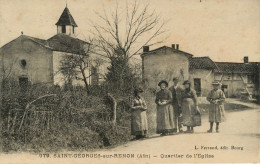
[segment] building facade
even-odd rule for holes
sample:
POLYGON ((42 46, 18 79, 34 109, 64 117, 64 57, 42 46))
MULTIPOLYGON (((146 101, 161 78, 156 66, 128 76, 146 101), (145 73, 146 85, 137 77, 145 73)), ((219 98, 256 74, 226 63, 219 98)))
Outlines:
POLYGON ((244 58, 244 63, 215 62, 208 57, 192 57, 193 55, 183 51, 179 51, 179 46, 172 45, 172 47, 163 46, 154 50, 149 51, 149 47, 144 47, 142 56, 142 68, 143 72, 142 74, 146 87, 151 88, 157 87, 157 83, 161 80, 166 80, 171 82, 173 77, 178 77, 181 81, 186 80, 191 80, 192 86, 196 91, 198 96, 206 96, 212 88, 211 83, 216 80, 222 83, 221 89, 225 92, 226 97, 240 97, 246 95, 253 98, 259 95, 259 62, 249 62, 247 57, 244 58))
POLYGON ((222 89, 228 98, 229 97, 237 97, 243 95, 247 95, 251 97, 254 97, 259 94, 257 93, 259 88, 259 63, 255 62, 248 62, 248 57, 245 57, 244 62, 245 63, 238 63, 220 62, 216 62, 217 65, 219 69, 217 71, 214 75, 215 80, 218 80, 222 82, 222 89))
POLYGON ((149 47, 147 47, 147 46, 143 48, 143 54, 141 55, 142 61, 142 72, 143 80, 146 86, 149 87, 153 88, 157 85, 159 81, 163 79, 169 81, 174 77, 178 77, 183 81, 188 79, 189 77, 189 61, 192 56, 191 54, 179 50, 178 45, 175 49, 175 45, 173 43, 172 47, 170 47, 164 46, 154 50, 150 51, 149 52, 149 47))
POLYGON ((215 73, 218 69, 217 65, 208 57, 194 57, 190 59, 189 68, 189 78, 192 83, 193 86, 196 91, 198 96, 207 96, 207 95, 211 89, 211 84, 214 80, 214 75, 215 73))
MULTIPOLYGON (((55 84, 63 86, 65 82, 64 75, 60 72, 61 62, 66 56, 71 55, 77 55, 86 56, 86 62, 88 62, 86 51, 91 45, 87 42, 79 39, 75 37, 76 29, 78 27, 68 8, 66 6, 59 19, 56 24, 57 28, 57 34, 50 38, 46 40, 28 36, 22 34, 17 38, 1 47, 0 50, 0 64, 1 68, 0 72, 1 76, 1 81, 5 78, 11 78, 15 81, 25 84, 28 83, 32 84, 41 83, 53 85, 55 84)), ((98 83, 98 75, 97 70, 93 69, 90 62, 88 63, 85 72, 89 84, 98 83)), ((80 79, 74 79, 72 83, 75 85, 84 85, 84 82, 80 79)), ((78 76, 81 77, 80 73, 78 76)))

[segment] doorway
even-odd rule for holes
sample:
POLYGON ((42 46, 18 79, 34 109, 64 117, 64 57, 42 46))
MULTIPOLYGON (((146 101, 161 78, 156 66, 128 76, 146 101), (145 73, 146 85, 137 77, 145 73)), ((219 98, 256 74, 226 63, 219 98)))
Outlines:
POLYGON ((197 96, 201 96, 201 79, 199 78, 194 78, 194 88, 197 94, 197 96))
POLYGON ((20 77, 19 80, 19 86, 24 89, 27 88, 28 84, 28 78, 26 77, 20 77))
POLYGON ((228 85, 223 85, 222 84, 221 89, 224 93, 227 98, 228 96, 228 85))

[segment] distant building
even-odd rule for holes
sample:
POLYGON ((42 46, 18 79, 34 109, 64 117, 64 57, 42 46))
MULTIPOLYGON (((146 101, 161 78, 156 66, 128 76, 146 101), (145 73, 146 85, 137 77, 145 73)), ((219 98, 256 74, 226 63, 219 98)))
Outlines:
MULTIPOLYGON (((6 44, 0 48, 0 52, 1 60, 0 64, 1 68, 0 71, 1 77, 7 76, 13 79, 21 84, 25 84, 29 83, 33 84, 40 83, 53 84, 64 85, 64 77, 59 70, 61 61, 65 55, 81 55, 85 54, 84 49, 91 45, 84 41, 77 38, 75 34, 76 32, 77 25, 68 8, 66 6, 65 8, 56 24, 57 28, 57 34, 50 38, 46 40, 28 36, 22 34, 22 35, 10 42, 6 44)), ((98 83, 98 78, 97 70, 91 67, 89 67, 85 72, 88 77, 91 73, 94 75, 87 79, 89 84, 94 83, 98 83)), ((83 85, 83 80, 74 80, 72 84, 79 85, 83 85)))
POLYGON ((191 81, 196 91, 198 96, 206 96, 209 92, 211 89, 211 84, 214 80, 214 75, 218 68, 215 62, 214 62, 208 57, 194 57, 190 59, 189 70, 189 78, 191 81))
POLYGON ((251 96, 257 95, 257 91, 259 87, 259 65, 260 63, 254 62, 248 62, 248 57, 244 57, 244 63, 240 63, 220 62, 216 62, 216 63, 218 67, 219 68, 215 74, 215 80, 223 81, 222 82, 222 89, 228 97, 236 97, 242 94, 247 94, 247 92, 251 96))
POLYGON ((170 81, 173 77, 180 77, 181 81, 186 80, 189 78, 189 61, 192 56, 194 56, 186 52, 179 50, 179 45, 177 44, 178 45, 173 44, 172 47, 170 47, 164 46, 150 51, 148 46, 143 47, 143 52, 141 56, 142 60, 142 74, 144 83, 149 87, 153 87, 157 86, 158 82, 163 79, 170 81))
POLYGON ((249 62, 247 57, 244 58, 244 63, 216 62, 212 61, 209 57, 193 57, 193 55, 183 51, 179 50, 179 45, 175 47, 174 43, 171 47, 164 46, 153 50, 149 51, 149 47, 145 46, 143 49, 142 58, 142 66, 143 74, 142 72, 143 79, 147 87, 155 88, 158 82, 163 79, 171 81, 173 77, 178 77, 182 80, 189 80, 192 82, 192 86, 196 91, 198 96, 207 96, 208 92, 212 89, 211 83, 216 80, 220 81, 222 84, 221 88, 224 92, 227 97, 239 97, 244 94, 253 97, 259 94, 259 82, 260 62, 249 62))

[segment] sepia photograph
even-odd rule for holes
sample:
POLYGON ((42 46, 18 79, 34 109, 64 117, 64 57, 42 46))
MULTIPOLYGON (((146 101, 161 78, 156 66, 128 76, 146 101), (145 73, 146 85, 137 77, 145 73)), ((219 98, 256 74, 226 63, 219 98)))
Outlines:
POLYGON ((0 164, 14 163, 21 164, 41 163, 45 164, 70 163, 101 163, 147 164, 154 163, 260 163, 260 14, 260 0, 254 0, 53 0, 0 0, 0 154, 0 164))

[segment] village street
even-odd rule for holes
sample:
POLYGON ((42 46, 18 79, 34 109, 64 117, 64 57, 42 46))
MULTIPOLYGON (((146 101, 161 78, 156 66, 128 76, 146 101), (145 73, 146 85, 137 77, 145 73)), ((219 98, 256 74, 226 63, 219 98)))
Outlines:
POLYGON ((123 153, 146 154, 150 154, 150 159, 138 159, 139 162, 143 161, 159 163, 164 162, 168 163, 172 162, 243 162, 247 161, 256 162, 260 162, 259 155, 260 131, 259 127, 260 119, 260 107, 254 104, 246 104, 256 109, 227 113, 227 121, 221 124, 221 133, 205 133, 209 127, 207 117, 203 117, 202 121, 203 125, 200 127, 195 128, 195 134, 182 134, 163 137, 156 135, 146 140, 129 142, 128 144, 120 146, 111 150, 110 153, 123 153), (206 150, 207 147, 217 147, 217 149, 206 150), (197 155, 194 159, 194 154, 202 154, 201 159, 197 155), (174 154, 183 155, 183 158, 179 158, 174 154), (192 158, 186 158, 187 153, 188 154, 192 155, 192 158), (167 155, 173 155, 172 158, 167 158, 167 155), (210 158, 210 155, 214 155, 214 158, 210 158), (232 149, 232 145, 237 148, 232 149), (198 149, 194 149, 196 145, 198 149))
MULTIPOLYGON (((205 133, 209 127, 209 124, 205 115, 202 120, 203 125, 199 127, 195 128, 195 134, 181 134, 162 137, 158 135, 152 136, 148 139, 136 141, 131 141, 126 144, 110 149, 100 151, 86 152, 64 152, 58 153, 61 157, 56 159, 54 154, 50 154, 50 158, 44 158, 45 162, 52 163, 56 162, 67 163, 73 159, 69 158, 62 158, 62 155, 66 154, 70 154, 74 155, 73 160, 78 163, 148 163, 154 163, 193 162, 259 162, 259 144, 260 132, 259 125, 260 107, 259 105, 240 102, 231 99, 230 102, 246 105, 252 108, 241 111, 233 112, 227 112, 227 121, 221 124, 221 133, 205 133)), ((36 160, 41 160, 38 155, 28 156, 26 152, 26 162, 30 163, 36 160)), ((2 159, 8 159, 5 157, 14 158, 18 158, 17 154, 11 154, 7 155, 1 155, 2 159)))

